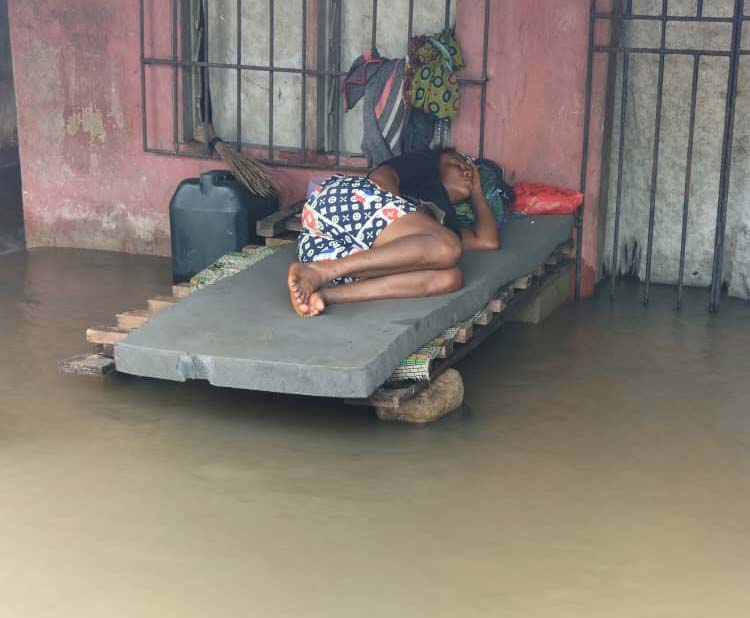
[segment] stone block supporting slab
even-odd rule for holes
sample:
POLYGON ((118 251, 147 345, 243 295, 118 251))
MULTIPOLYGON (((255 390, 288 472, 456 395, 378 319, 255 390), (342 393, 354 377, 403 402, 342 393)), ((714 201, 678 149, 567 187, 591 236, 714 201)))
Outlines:
POLYGON ((454 369, 448 369, 433 382, 429 387, 398 407, 376 407, 376 413, 379 419, 385 421, 395 421, 422 424, 436 421, 460 407, 464 398, 464 385, 460 373, 454 369))
POLYGON ((555 272, 548 275, 541 285, 527 290, 507 312, 507 321, 539 324, 558 308, 570 299, 572 264, 566 264, 555 272))

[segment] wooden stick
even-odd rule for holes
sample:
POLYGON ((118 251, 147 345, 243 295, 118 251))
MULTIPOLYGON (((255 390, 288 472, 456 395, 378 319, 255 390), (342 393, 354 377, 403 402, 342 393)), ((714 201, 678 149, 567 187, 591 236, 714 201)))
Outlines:
POLYGON ((522 277, 513 282, 512 286, 514 289, 523 290, 527 289, 530 286, 532 277, 531 275, 526 275, 522 277))
POLYGON ((86 337, 88 342, 98 344, 106 344, 113 345, 120 342, 129 335, 129 331, 114 327, 104 326, 86 329, 86 337))
POLYGON ((286 234, 282 236, 272 237, 266 237, 266 246, 281 246, 296 242, 297 235, 286 234))
POLYGON ((191 290, 189 282, 177 284, 172 286, 172 296, 176 298, 182 298, 186 297, 190 294, 191 290))
POLYGON ((301 212, 305 202, 299 202, 287 209, 280 210, 264 218, 257 221, 256 226, 256 232, 258 236, 267 237, 272 237, 280 235, 286 231, 287 220, 301 212))
POLYGON ((158 296, 153 298, 152 298, 147 301, 149 310, 152 315, 157 313, 177 303, 180 299, 173 296, 158 296))
POLYGON ((129 331, 139 328, 149 321, 152 316, 151 311, 139 309, 116 314, 118 328, 129 331))
POLYGON ((490 323, 493 318, 493 312, 489 305, 474 317, 473 321, 474 325, 485 326, 490 323))
POLYGON ((455 342, 464 344, 468 342, 472 338, 473 334, 473 324, 471 321, 467 321, 456 324, 458 331, 455 336, 454 339, 455 342))

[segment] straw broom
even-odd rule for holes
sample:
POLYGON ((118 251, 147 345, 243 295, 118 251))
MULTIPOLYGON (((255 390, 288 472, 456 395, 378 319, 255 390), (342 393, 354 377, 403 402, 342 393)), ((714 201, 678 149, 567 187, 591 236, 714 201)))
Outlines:
POLYGON ((208 145, 210 149, 215 150, 232 171, 237 179, 252 193, 264 197, 271 197, 279 195, 279 187, 264 165, 228 146, 224 141, 217 137, 213 125, 209 122, 204 122, 200 126, 196 136, 200 141, 208 145))

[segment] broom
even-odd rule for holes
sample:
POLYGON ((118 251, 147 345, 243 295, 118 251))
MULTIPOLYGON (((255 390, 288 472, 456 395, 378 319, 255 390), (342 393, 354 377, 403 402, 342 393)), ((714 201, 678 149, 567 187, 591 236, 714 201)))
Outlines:
POLYGON ((222 139, 217 137, 213 125, 209 122, 203 122, 196 132, 196 137, 208 146, 210 150, 215 150, 232 171, 237 179, 252 193, 264 197, 272 197, 279 195, 279 186, 265 167, 253 159, 240 153, 227 145, 222 139))

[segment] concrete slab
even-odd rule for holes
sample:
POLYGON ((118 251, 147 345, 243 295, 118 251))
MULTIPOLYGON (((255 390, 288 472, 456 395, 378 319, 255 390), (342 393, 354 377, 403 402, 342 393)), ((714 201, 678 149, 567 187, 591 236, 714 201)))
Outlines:
POLYGON ((434 298, 330 306, 323 315, 313 319, 298 318, 289 306, 286 273, 296 248, 289 247, 238 274, 194 293, 161 313, 114 347, 117 371, 142 376, 173 380, 204 379, 217 386, 295 394, 349 398, 366 398, 389 377, 402 359, 448 327, 481 309, 498 288, 539 267, 556 247, 570 238, 573 225, 572 217, 546 216, 510 221, 504 231, 501 252, 466 254, 463 259, 465 287, 456 293, 434 298))

